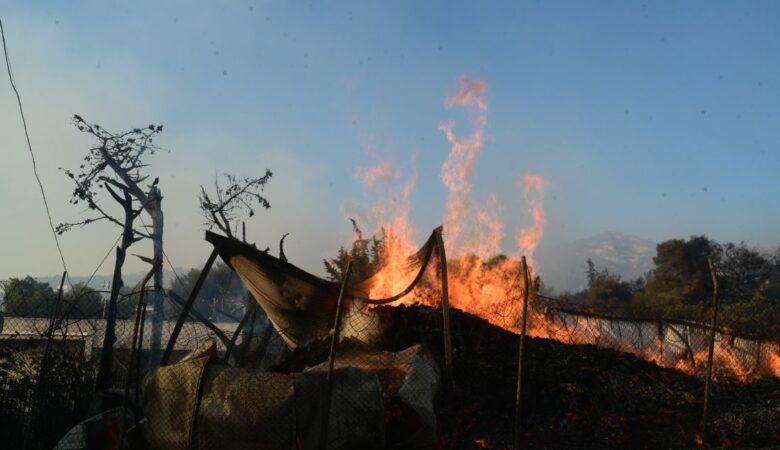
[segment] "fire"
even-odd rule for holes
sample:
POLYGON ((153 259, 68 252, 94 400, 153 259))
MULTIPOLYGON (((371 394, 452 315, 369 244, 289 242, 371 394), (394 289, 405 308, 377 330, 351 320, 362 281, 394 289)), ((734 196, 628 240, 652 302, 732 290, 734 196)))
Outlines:
MULTIPOLYGON (((483 146, 489 108, 487 83, 482 80, 461 77, 453 94, 446 97, 444 103, 447 108, 465 108, 469 119, 470 133, 464 137, 456 133, 454 121, 442 122, 439 126, 451 148, 441 168, 441 180, 448 193, 443 217, 445 246, 448 258, 450 305, 483 318, 510 331, 519 332, 520 300, 526 288, 519 257, 526 256, 532 276, 537 273, 534 255, 542 239, 548 221, 544 207, 544 191, 550 183, 540 174, 526 173, 517 180, 531 224, 514 232, 515 248, 504 258, 501 245, 505 235, 502 207, 493 193, 480 203, 473 200, 474 170, 483 146)), ((371 191, 384 186, 385 198, 370 209, 370 222, 385 231, 385 248, 382 256, 383 268, 375 276, 369 296, 373 298, 389 297, 405 289, 416 275, 418 267, 410 266, 408 256, 417 250, 416 232, 409 219, 411 198, 416 182, 416 172, 404 180, 396 166, 391 161, 380 161, 373 166, 357 170, 356 177, 371 191)), ((645 331, 647 339, 640 343, 615 337, 624 332, 619 327, 644 326, 627 322, 623 324, 595 317, 547 313, 535 305, 532 298, 529 320, 527 332, 529 336, 548 338, 571 344, 591 344, 631 353, 662 366, 674 368, 691 373, 702 373, 708 358, 707 346, 679 350, 680 344, 667 336, 684 338, 679 330, 667 329, 652 336, 645 331)), ((716 339, 714 356, 715 372, 746 380, 753 376, 780 376, 780 345, 765 342, 760 361, 744 360, 745 350, 732 347, 734 340, 724 334, 716 339)), ((412 294, 398 301, 408 303, 419 302, 433 306, 439 305, 440 295, 432 284, 420 283, 412 294)), ((707 329, 681 330, 696 337, 699 342, 707 342, 707 329)), ((428 267, 433 272, 439 267, 428 267)))
POLYGON ((768 361, 769 361, 769 365, 768 369, 771 374, 776 377, 780 377, 780 344, 775 344, 775 348, 774 351, 768 352, 769 356, 768 361))
MULTIPOLYGON (((448 193, 443 220, 446 246, 450 266, 449 287, 452 306, 481 316, 500 326, 515 330, 514 318, 502 317, 499 313, 505 309, 510 296, 517 300, 523 288, 519 255, 525 254, 530 261, 542 237, 546 220, 542 200, 542 192, 548 182, 540 175, 527 175, 523 177, 524 194, 533 223, 532 228, 517 231, 517 249, 511 253, 515 258, 495 257, 502 253, 501 245, 504 234, 501 205, 493 193, 478 207, 473 207, 474 169, 483 147, 489 104, 487 100, 487 82, 465 77, 460 79, 454 92, 445 98, 444 104, 448 108, 465 108, 469 119, 470 133, 464 137, 456 133, 454 121, 443 122, 438 126, 451 146, 441 169, 441 180, 448 193)), ((357 170, 356 178, 371 190, 382 184, 387 186, 387 198, 372 208, 372 220, 385 231, 386 245, 382 256, 383 268, 376 276, 370 296, 376 298, 385 297, 401 291, 410 283, 416 272, 409 267, 407 258, 414 250, 414 229, 409 221, 409 201, 414 185, 415 176, 402 186, 394 182, 398 177, 398 172, 390 161, 382 161, 373 166, 357 170)), ((433 305, 438 304, 439 296, 419 290, 400 302, 419 301, 433 305)))
POLYGON ((534 222, 532 227, 520 230, 517 236, 517 244, 522 253, 527 256, 530 264, 533 265, 532 257, 544 233, 544 227, 547 222, 542 202, 544 189, 548 183, 546 179, 541 175, 527 174, 522 179, 522 183, 524 190, 524 197, 534 222))
POLYGON ((474 130, 469 137, 459 137, 454 130, 455 125, 454 121, 442 122, 438 128, 443 132, 452 146, 449 154, 442 167, 441 178, 448 191, 448 195, 444 225, 448 237, 446 245, 450 252, 458 247, 468 219, 473 187, 473 173, 478 155, 482 149, 487 118, 488 105, 486 100, 487 84, 483 81, 464 77, 459 80, 457 91, 445 100, 445 105, 450 108, 458 106, 466 107, 474 130))
MULTIPOLYGON (((443 122, 439 127, 451 145, 451 149, 442 167, 441 177, 448 194, 444 220, 447 251, 450 258, 454 258, 449 278, 451 298, 451 304, 455 307, 481 316, 500 326, 509 327, 514 325, 496 314, 506 302, 513 287, 517 290, 525 287, 516 283, 520 269, 518 259, 511 260, 506 258, 490 262, 490 258, 500 254, 504 227, 500 214, 500 206, 494 194, 490 195, 482 208, 472 211, 473 172, 479 154, 483 149, 484 135, 489 107, 487 100, 487 85, 484 81, 470 78, 460 78, 455 92, 444 100, 447 108, 464 107, 468 112, 472 133, 464 138, 454 132, 455 122, 443 122)), ((544 226, 543 220, 535 220, 537 235, 540 239, 544 226)), ((540 200, 533 205, 543 218, 544 213, 540 200)), ((528 178, 532 184, 543 177, 538 176, 528 178)), ((529 249, 519 249, 520 253, 529 249)), ((543 182, 538 188, 543 189, 543 182)))
POLYGON ((362 182, 361 183, 368 187, 373 189, 377 184, 390 181, 396 176, 397 172, 395 167, 391 161, 387 160, 383 160, 373 166, 366 168, 357 168, 355 177, 362 182))
POLYGON ((403 289, 410 282, 407 257, 415 251, 415 230, 409 220, 409 215, 411 198, 417 179, 416 173, 412 173, 401 185, 392 181, 398 181, 400 172, 390 160, 381 160, 374 165, 366 168, 360 168, 356 170, 355 178, 368 188, 373 189, 381 187, 385 188, 383 201, 372 205, 369 210, 369 217, 363 219, 370 223, 377 224, 385 236, 384 254, 382 256, 383 270, 376 274, 374 286, 370 296, 383 295, 392 295, 396 289, 403 289))

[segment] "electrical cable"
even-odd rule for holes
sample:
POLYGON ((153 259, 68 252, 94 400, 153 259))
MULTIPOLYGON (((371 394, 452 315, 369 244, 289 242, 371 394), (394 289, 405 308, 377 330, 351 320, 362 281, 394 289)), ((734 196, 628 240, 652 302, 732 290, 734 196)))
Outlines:
POLYGON ((30 139, 27 123, 24 114, 21 98, 13 77, 3 26, 1 18, 0 20, 0 35, 2 39, 4 54, 9 80, 16 97, 27 143, 28 148, 32 162, 34 175, 39 186, 49 223, 55 242, 69 285, 73 287, 69 274, 66 263, 54 225, 43 185, 38 172, 36 161, 30 139))

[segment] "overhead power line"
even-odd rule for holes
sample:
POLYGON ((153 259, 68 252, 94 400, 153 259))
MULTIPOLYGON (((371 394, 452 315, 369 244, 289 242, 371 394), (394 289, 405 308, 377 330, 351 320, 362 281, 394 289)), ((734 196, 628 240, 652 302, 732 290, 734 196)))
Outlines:
POLYGON ((2 39, 4 54, 9 80, 16 97, 22 122, 28 148, 32 163, 34 175, 40 190, 50 227, 63 268, 67 275, 68 283, 72 286, 64 256, 60 244, 53 222, 44 188, 38 172, 36 161, 30 139, 28 128, 23 109, 21 98, 14 79, 12 71, 6 41, 2 21, 0 18, 0 35, 2 39))

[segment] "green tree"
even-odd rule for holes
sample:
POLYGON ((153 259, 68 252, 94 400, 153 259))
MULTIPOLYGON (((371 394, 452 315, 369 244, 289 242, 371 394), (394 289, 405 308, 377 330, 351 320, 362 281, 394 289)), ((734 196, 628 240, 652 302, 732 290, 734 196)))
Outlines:
POLYGON ((701 304, 711 298, 712 292, 712 284, 707 262, 708 257, 712 259, 718 267, 723 250, 716 242, 704 236, 693 236, 687 240, 675 239, 665 241, 657 245, 657 254, 654 258, 655 268, 652 279, 648 282, 646 290, 646 298, 655 304, 672 306, 701 304))
POLYGON ((723 300, 728 303, 746 301, 756 296, 763 297, 769 287, 771 273, 775 264, 771 256, 764 254, 758 250, 748 247, 746 243, 742 242, 740 244, 728 243, 721 246, 722 254, 718 265, 718 269, 721 276, 720 286, 723 300))
POLYGON ((352 243, 351 248, 340 246, 336 258, 326 259, 323 260, 328 277, 332 281, 340 281, 343 277, 349 261, 353 262, 351 278, 353 283, 360 282, 368 278, 376 272, 382 265, 385 240, 385 234, 383 229, 380 236, 373 236, 369 238, 364 238, 362 232, 353 219, 350 219, 353 225, 353 229, 356 235, 356 239, 352 243))
POLYGON ((777 304, 780 304, 780 247, 771 256, 767 276, 766 284, 764 287, 764 295, 773 301, 777 304))
POLYGON ((586 273, 589 287, 590 286, 595 282, 598 272, 592 259, 588 258, 586 262, 588 269, 587 267, 586 273))
POLYGON ((64 296, 64 302, 69 306, 60 306, 60 315, 69 310, 69 314, 70 318, 75 318, 96 319, 102 317, 105 304, 102 293, 91 289, 83 283, 76 283, 64 296))
POLYGON ((52 308, 56 299, 56 294, 49 284, 39 282, 30 276, 21 279, 15 278, 0 282, 0 285, 4 291, 3 306, 4 316, 31 317, 49 317, 52 312, 52 308))
POLYGON ((585 297, 586 303, 592 306, 600 306, 617 307, 624 308, 632 301, 634 293, 633 284, 623 280, 619 274, 610 274, 606 268, 600 271, 594 271, 591 276, 589 272, 589 285, 585 297))
MULTIPOLYGON (((246 304, 245 300, 247 291, 240 279, 230 267, 218 261, 211 269, 199 292, 196 306, 204 315, 214 318, 216 312, 220 312, 231 317, 240 318, 243 314, 246 304)), ((200 269, 192 268, 178 280, 172 281, 170 288, 182 298, 186 299, 194 286, 200 274, 200 269)))
POLYGON ((598 270, 590 257, 586 262, 588 267, 585 273, 588 281, 588 287, 581 291, 573 293, 566 292, 561 295, 561 299, 568 303, 585 305, 590 311, 606 314, 632 314, 636 306, 634 300, 644 290, 645 282, 641 277, 631 281, 623 280, 619 274, 612 274, 606 268, 598 270))

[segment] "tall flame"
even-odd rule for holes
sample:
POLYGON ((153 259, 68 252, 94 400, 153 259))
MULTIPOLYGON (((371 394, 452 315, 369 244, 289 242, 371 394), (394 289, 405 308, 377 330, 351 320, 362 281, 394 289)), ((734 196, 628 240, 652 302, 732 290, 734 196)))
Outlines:
MULTIPOLYGON (((448 255, 450 304, 454 307, 478 315, 494 324, 515 332, 519 331, 518 323, 520 300, 525 288, 519 256, 526 256, 531 272, 536 272, 534 254, 542 239, 547 221, 543 201, 544 190, 550 183, 540 174, 526 174, 518 179, 532 224, 517 231, 514 238, 516 249, 509 258, 500 255, 504 229, 500 205, 495 196, 490 195, 481 207, 472 209, 473 174, 478 155, 482 150, 489 106, 486 98, 487 84, 482 80, 460 78, 456 91, 445 99, 446 107, 466 107, 473 131, 468 137, 460 137, 454 132, 455 122, 444 122, 438 126, 452 146, 442 167, 441 179, 448 192, 444 221, 448 255)), ((661 365, 691 372, 701 370, 707 352, 702 348, 690 353, 676 351, 674 343, 661 335, 655 323, 639 323, 628 321, 618 321, 552 311, 531 311, 527 330, 530 336, 551 338, 570 344, 593 344, 633 353, 661 365), (619 338, 627 329, 634 329, 640 335, 649 337, 640 344, 619 338), (578 330, 577 333, 561 333, 561 330, 578 330)), ((396 166, 391 161, 381 161, 370 167, 357 170, 356 176, 369 190, 386 186, 386 199, 371 208, 371 220, 385 231, 385 244, 382 269, 375 276, 370 297, 381 298, 396 294, 408 286, 416 272, 407 258, 415 249, 414 230, 409 221, 410 200, 416 181, 416 172, 402 183, 396 166)), ((757 372, 735 350, 722 343, 728 340, 721 339, 714 351, 717 366, 742 380, 757 372)), ((780 343, 762 346, 765 356, 758 372, 780 376, 780 343)), ((422 286, 400 301, 437 305, 440 297, 428 286, 422 286)), ((681 336, 681 332, 670 330, 669 336, 681 336)))
MULTIPOLYGON (((501 206, 494 194, 489 195, 480 207, 472 208, 473 178, 478 156, 482 150, 489 106, 487 100, 487 84, 482 80, 464 77, 459 80, 455 92, 446 97, 444 103, 447 108, 461 107, 466 109, 472 131, 466 138, 456 135, 454 121, 443 122, 439 125, 451 147, 441 171, 441 179, 448 192, 444 221, 445 240, 451 269, 449 279, 451 303, 454 307, 479 315, 501 326, 511 327, 494 313, 515 299, 525 286, 518 282, 521 269, 518 258, 500 257, 504 226, 501 216, 501 206)), ((402 187, 392 185, 393 174, 397 174, 395 167, 385 160, 374 166, 358 170, 357 178, 367 187, 373 188, 380 184, 388 185, 388 199, 374 207, 374 216, 382 216, 380 222, 386 232, 386 243, 383 259, 384 267, 375 277, 370 295, 375 298, 392 295, 404 289, 415 275, 415 270, 410 270, 407 258, 412 251, 412 228, 409 223, 409 200, 415 176, 402 187), (400 208, 396 199, 401 197, 400 208)), ((546 182, 540 175, 529 175, 524 178, 526 188, 525 197, 534 220, 533 229, 519 231, 518 236, 524 236, 516 253, 533 253, 541 238, 545 222, 541 194, 546 182)), ((428 292, 417 292, 400 301, 409 302, 420 301, 430 304, 438 303, 439 297, 428 292)))
POLYGON ((484 132, 487 122, 487 115, 488 105, 486 100, 487 86, 484 81, 465 77, 458 80, 458 88, 455 93, 445 99, 445 105, 450 108, 458 106, 466 107, 474 130, 469 137, 458 137, 454 131, 455 123, 451 121, 443 122, 438 126, 452 145, 450 152, 442 167, 441 178, 449 192, 446 208, 446 215, 444 221, 444 226, 448 237, 447 242, 448 249, 458 249, 462 233, 465 227, 471 202, 471 195, 473 188, 473 173, 477 157, 483 146, 484 132))
POLYGON ((415 251, 414 237, 415 231, 409 219, 410 204, 417 178, 415 171, 401 184, 393 182, 398 178, 399 172, 395 165, 389 160, 381 160, 374 165, 366 168, 357 168, 355 177, 365 186, 372 189, 381 187, 385 189, 383 201, 373 204, 370 210, 370 216, 366 219, 372 227, 373 234, 383 233, 385 240, 382 258, 383 264, 383 270, 376 274, 371 296, 390 296, 401 286, 405 286, 409 282, 407 256, 415 251))
POLYGON ((547 222, 546 216, 543 207, 543 192, 548 183, 543 176, 535 174, 528 174, 522 177, 522 184, 524 191, 524 198, 533 219, 533 225, 528 228, 524 228, 519 231, 516 238, 518 247, 523 255, 527 256, 529 264, 534 265, 533 258, 535 251, 539 244, 544 233, 544 228, 547 222))
POLYGON ((373 166, 366 168, 357 168, 355 176, 362 184, 371 189, 375 188, 378 184, 388 182, 394 178, 397 174, 397 170, 392 162, 388 160, 383 160, 373 166))

